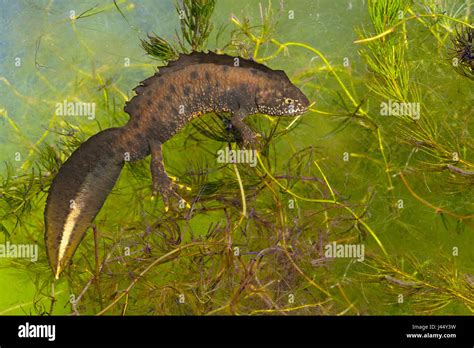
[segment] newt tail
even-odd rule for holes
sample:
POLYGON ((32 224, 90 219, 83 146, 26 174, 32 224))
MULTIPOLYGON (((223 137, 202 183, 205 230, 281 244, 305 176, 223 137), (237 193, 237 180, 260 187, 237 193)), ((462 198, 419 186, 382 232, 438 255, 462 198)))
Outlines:
POLYGON ((53 181, 48 196, 45 211, 45 236, 48 258, 54 274, 58 278, 73 256, 91 223, 100 210, 118 178, 125 162, 140 160, 151 154, 152 192, 160 192, 167 207, 169 198, 177 195, 174 184, 165 172, 161 146, 194 118, 209 112, 230 112, 232 126, 241 134, 244 147, 257 147, 256 134, 243 121, 247 115, 259 113, 275 116, 296 116, 305 112, 309 105, 308 99, 288 78, 283 71, 274 70, 250 60, 212 53, 194 53, 182 55, 135 88, 136 96, 123 108, 130 116, 129 122, 123 127, 104 130, 93 136, 81 145, 62 166, 53 181))

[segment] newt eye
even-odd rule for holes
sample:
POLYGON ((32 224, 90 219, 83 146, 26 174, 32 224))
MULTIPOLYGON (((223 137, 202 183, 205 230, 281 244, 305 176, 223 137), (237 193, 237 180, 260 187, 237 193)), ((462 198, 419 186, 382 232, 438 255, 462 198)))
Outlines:
POLYGON ((284 101, 285 104, 288 105, 292 105, 294 104, 294 100, 290 98, 285 98, 284 101))

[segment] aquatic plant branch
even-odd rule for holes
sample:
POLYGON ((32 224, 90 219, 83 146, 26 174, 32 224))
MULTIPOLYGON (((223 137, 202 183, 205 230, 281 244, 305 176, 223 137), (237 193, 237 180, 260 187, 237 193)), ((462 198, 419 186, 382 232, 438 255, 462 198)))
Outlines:
POLYGON ((399 175, 403 183, 412 196, 420 202, 426 206, 432 209, 438 214, 444 214, 449 215, 458 219, 462 221, 464 220, 468 220, 474 218, 474 214, 464 215, 460 215, 456 213, 447 210, 441 207, 436 206, 427 201, 418 195, 412 188, 405 177, 403 173, 404 172, 399 172, 399 175))
MULTIPOLYGON (((394 188, 393 185, 390 172, 391 172, 384 149, 383 145, 382 138, 380 131, 380 128, 377 128, 377 135, 379 146, 380 152, 381 152, 385 167, 385 171, 389 185, 390 186, 386 189, 389 191, 393 191, 394 188)), ((392 193, 392 200, 394 200, 394 197, 392 193)))
POLYGON ((313 162, 316 166, 323 177, 323 179, 326 184, 326 185, 330 191, 332 197, 334 202, 336 202, 336 197, 334 192, 331 186, 328 181, 327 177, 326 176, 319 165, 315 159, 313 162))
POLYGON ((358 104, 343 82, 339 76, 336 71, 325 57, 320 51, 310 46, 303 43, 295 42, 289 42, 281 43, 274 39, 272 39, 269 41, 279 47, 277 49, 272 55, 266 57, 260 58, 256 61, 262 62, 274 59, 279 55, 281 51, 290 46, 301 47, 306 49, 314 53, 320 57, 324 63, 328 68, 330 72, 334 77, 346 95, 355 106, 359 105, 358 104))
POLYGON ((247 211, 246 198, 244 189, 241 177, 236 163, 232 163, 233 167, 238 183, 241 196, 242 207, 241 218, 240 218, 238 223, 234 228, 234 230, 238 228, 243 220, 243 219, 247 217, 247 211))
POLYGON ((250 312, 249 315, 264 314, 268 314, 279 313, 283 314, 289 312, 296 311, 302 309, 318 307, 321 307, 326 304, 332 301, 331 299, 326 299, 326 300, 316 303, 307 304, 294 307, 275 309, 255 310, 250 312))

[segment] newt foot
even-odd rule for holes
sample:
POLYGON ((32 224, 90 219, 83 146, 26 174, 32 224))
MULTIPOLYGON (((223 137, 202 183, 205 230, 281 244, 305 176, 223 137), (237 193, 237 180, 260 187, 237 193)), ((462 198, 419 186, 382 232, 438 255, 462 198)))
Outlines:
MULTIPOLYGON (((179 189, 184 189, 191 192, 191 188, 188 186, 174 182, 172 178, 167 177, 166 179, 162 179, 158 186, 158 190, 162 196, 165 207, 165 213, 169 210, 171 198, 176 198, 178 201, 178 207, 182 209, 185 207, 189 209, 192 206, 176 191, 179 189)), ((152 193, 152 199, 157 196, 157 192, 155 189, 152 193)))

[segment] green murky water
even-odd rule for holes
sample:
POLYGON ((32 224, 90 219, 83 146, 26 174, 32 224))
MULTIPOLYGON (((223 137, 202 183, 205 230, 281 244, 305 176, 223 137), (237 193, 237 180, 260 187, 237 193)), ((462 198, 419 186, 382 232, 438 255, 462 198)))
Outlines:
MULTIPOLYGON (((147 160, 128 166, 95 222, 100 233, 99 258, 116 260, 101 274, 101 281, 87 290, 76 307, 67 304, 72 296, 77 297, 94 272, 94 246, 92 232, 85 238, 67 280, 55 284, 57 303, 52 313, 98 313, 129 285, 132 277, 156 260, 156 267, 130 294, 129 314, 281 314, 283 309, 294 314, 472 314, 474 303, 472 295, 474 267, 472 118, 474 114, 473 81, 454 72, 451 48, 457 25, 472 23, 473 1, 426 0, 406 6, 386 29, 395 28, 392 34, 375 30, 368 10, 369 0, 256 2, 218 0, 212 19, 213 29, 206 48, 233 54, 254 54, 271 68, 285 70, 290 78, 316 104, 292 126, 289 119, 279 124, 260 115, 249 118, 252 125, 261 132, 292 130, 272 140, 263 167, 238 166, 247 200, 247 216, 241 219, 240 187, 233 167, 220 168, 215 161, 216 150, 226 145, 203 137, 191 125, 165 146, 165 162, 169 172, 194 187, 186 198, 192 201, 203 186, 196 179, 199 169, 208 168, 208 183, 201 206, 186 219, 186 211, 165 215, 162 203, 149 201, 150 185, 147 160), (350 258, 324 259, 324 246, 331 242, 364 245, 366 258, 361 264, 350 258), (161 263, 159 257, 176 249, 176 230, 183 232, 182 246, 201 241, 230 243, 226 248, 213 250, 214 246, 191 247, 172 261, 161 263), (420 108, 419 119, 382 115, 383 102, 412 102, 420 108), (264 25, 270 27, 258 49, 239 24, 248 23, 251 34, 258 38, 264 25), (243 293, 235 295, 249 270, 255 271, 243 293), (122 259, 125 248, 142 256, 129 262, 122 259), (383 33, 380 38, 358 44, 353 41, 383 33), (393 68, 376 71, 367 60, 393 68), (255 264, 255 256, 263 250, 272 250, 255 264), (389 55, 394 54, 393 65, 387 64, 389 55)), ((174 43, 181 26, 172 1, 107 2, 87 1, 5 1, 0 1, 0 125, 2 198, 2 242, 38 245, 38 262, 30 263, 21 259, 0 259, 0 314, 41 313, 50 309, 51 282, 43 242, 43 209, 50 177, 43 171, 45 190, 35 176, 35 194, 28 194, 28 174, 38 175, 42 155, 50 147, 62 162, 69 155, 68 141, 81 141, 102 129, 125 124, 128 118, 122 109, 138 82, 153 74, 157 64, 139 45, 148 33, 156 33, 174 43), (94 118, 55 115, 57 104, 65 100, 96 103, 94 118)), ((118 315, 124 307, 121 298, 109 311, 118 315)))

